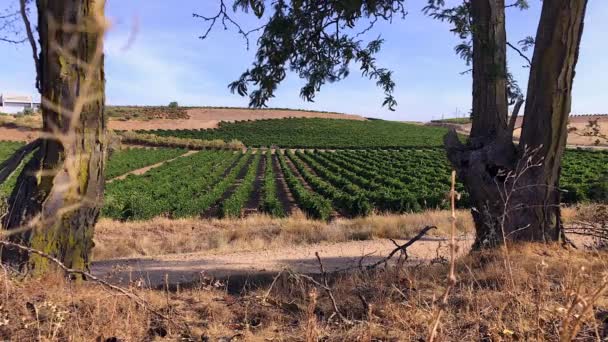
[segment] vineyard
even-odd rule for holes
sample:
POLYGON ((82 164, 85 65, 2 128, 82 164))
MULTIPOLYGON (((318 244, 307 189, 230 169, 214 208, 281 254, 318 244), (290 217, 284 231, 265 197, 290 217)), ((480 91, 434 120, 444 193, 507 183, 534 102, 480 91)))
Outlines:
MULTIPOLYGON (((169 161, 140 175, 130 175, 106 184, 104 216, 120 220, 146 220, 158 216, 177 218, 190 217, 240 217, 250 213, 261 212, 276 217, 287 216, 298 208, 310 218, 325 220, 335 217, 350 217, 365 216, 371 213, 396 213, 415 212, 431 208, 446 208, 450 169, 444 151, 439 148, 399 149, 301 150, 294 150, 202 151, 186 155, 184 149, 127 149, 113 153, 106 167, 107 179, 111 179, 137 169, 164 161, 169 161)), ((562 176, 563 200, 567 203, 586 201, 607 201, 608 151, 595 152, 582 150, 568 150, 564 158, 562 176)), ((1 143, 0 158, 5 159, 21 145, 17 143, 1 143)), ((0 190, 0 197, 7 197, 15 183, 16 174, 0 190)), ((457 190, 463 194, 459 204, 462 208, 467 206, 467 195, 460 184, 457 190)))
POLYGON ((106 179, 111 179, 125 174, 131 171, 151 165, 177 157, 187 152, 185 149, 171 149, 167 148, 159 149, 151 149, 133 148, 131 149, 125 149, 112 153, 110 160, 106 168, 106 179))
MULTIPOLYGON (((202 151, 167 163, 141 176, 131 176, 107 185, 103 215, 119 220, 144 220, 159 216, 175 218, 190 217, 239 217, 252 212, 261 212, 277 217, 288 215, 298 208, 311 218, 325 220, 335 217, 354 217, 377 213, 402 213, 447 207, 446 193, 449 189, 449 167, 443 151, 439 149, 376 150, 346 150, 336 151, 290 150, 273 153, 269 151, 253 150, 246 152, 220 151, 202 151)), ((596 197, 596 186, 605 186, 605 176, 608 171, 608 152, 568 151, 563 172, 564 200, 569 203, 587 200, 606 200, 606 197, 596 197)), ((459 185, 463 196, 458 205, 467 207, 467 195, 459 185)))
POLYGON ((379 120, 358 121, 350 120, 311 118, 290 118, 288 119, 275 119, 233 122, 221 122, 219 128, 213 129, 187 130, 164 130, 146 131, 160 136, 186 138, 206 140, 222 140, 226 141, 239 140, 249 147, 265 147, 278 146, 284 148, 321 148, 325 149, 342 148, 388 148, 411 147, 437 147, 442 145, 442 139, 446 132, 445 128, 424 126, 399 122, 379 120))

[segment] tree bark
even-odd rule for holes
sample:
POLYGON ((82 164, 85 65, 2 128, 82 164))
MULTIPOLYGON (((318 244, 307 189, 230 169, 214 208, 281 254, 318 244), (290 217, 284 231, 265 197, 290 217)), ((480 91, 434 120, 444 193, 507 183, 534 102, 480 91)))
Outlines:
POLYGON ((471 0, 471 15, 473 31, 473 93, 471 138, 489 138, 503 132, 507 129, 508 102, 507 97, 506 40, 504 0, 471 0))
POLYGON ((587 0, 555 0, 544 2, 540 22, 538 28, 527 93, 527 99, 520 143, 520 150, 525 148, 535 150, 542 159, 542 166, 532 169, 527 181, 529 188, 520 195, 529 198, 534 205, 523 211, 521 217, 525 217, 530 227, 523 232, 529 239, 558 239, 562 232, 560 212, 560 202, 559 181, 562 157, 566 146, 568 117, 570 113, 573 84, 583 30, 587 0))
MULTIPOLYGON (((37 0, 38 28, 41 52, 39 57, 40 65, 38 72, 42 98, 43 133, 40 146, 21 173, 9 200, 9 214, 3 219, 3 225, 7 230, 22 228, 10 236, 11 240, 27 245, 56 257, 68 267, 78 269, 87 268, 92 247, 93 227, 97 220, 102 202, 104 179, 105 145, 104 95, 105 85, 103 62, 103 11, 106 0, 37 0)), ((34 269, 38 272, 46 272, 49 266, 45 259, 29 256, 11 249, 2 251, 2 261, 34 269)))
POLYGON ((487 67, 489 62, 501 63, 505 47, 502 40, 504 28, 504 0, 473 0, 471 4, 474 44, 473 67, 480 72, 473 77, 474 98, 473 103, 473 129, 466 145, 462 144, 454 132, 447 135, 445 140, 448 156, 470 196, 476 229, 476 248, 499 245, 507 240, 550 241, 559 239, 561 232, 559 187, 559 175, 561 159, 565 146, 567 134, 567 117, 569 113, 574 72, 580 43, 587 0, 560 0, 544 2, 536 40, 536 45, 531 70, 522 136, 519 146, 514 145, 507 121, 506 81, 495 77, 493 70, 506 71, 506 58, 501 66, 487 67), (474 42, 493 38, 490 45, 474 42), (483 48, 500 43, 501 49, 483 48))

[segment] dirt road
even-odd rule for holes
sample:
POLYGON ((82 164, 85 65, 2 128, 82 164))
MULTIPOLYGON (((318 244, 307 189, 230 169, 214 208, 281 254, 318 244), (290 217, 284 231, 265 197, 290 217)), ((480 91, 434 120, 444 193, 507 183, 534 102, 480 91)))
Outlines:
MULTIPOLYGON (((359 266, 360 259, 362 265, 369 265, 388 255, 395 247, 390 240, 372 240, 370 241, 356 241, 300 246, 290 246, 286 248, 256 251, 227 253, 223 254, 199 253, 164 255, 152 257, 106 260, 93 262, 91 270, 94 275, 102 277, 119 284, 137 283, 142 286, 157 288, 164 286, 166 280, 170 285, 194 283, 204 277, 211 277, 235 282, 229 286, 238 287, 245 281, 266 281, 275 274, 286 268, 301 273, 314 274, 319 273, 319 266, 314 252, 319 254, 328 273, 359 266)), ((448 256, 448 241, 444 238, 425 237, 408 248, 409 262, 414 263, 429 261, 439 256, 448 256)), ((474 240, 462 236, 458 241, 460 255, 466 253, 474 240)), ((401 240, 397 243, 404 244, 406 240, 401 240)))

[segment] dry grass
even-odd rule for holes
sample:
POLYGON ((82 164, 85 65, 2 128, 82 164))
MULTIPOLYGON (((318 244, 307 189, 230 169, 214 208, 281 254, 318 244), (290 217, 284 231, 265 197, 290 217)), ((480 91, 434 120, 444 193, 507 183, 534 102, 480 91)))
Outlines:
MULTIPOLYGON (((306 219, 303 215, 298 213, 287 218, 277 219, 262 215, 255 215, 242 219, 205 220, 156 218, 150 221, 136 222, 121 222, 103 219, 96 225, 94 256, 95 260, 123 257, 145 256, 203 251, 235 251, 256 250, 293 245, 312 244, 323 242, 340 242, 356 240, 369 240, 379 238, 405 239, 413 236, 425 225, 434 225, 438 227, 432 234, 445 235, 449 230, 449 211, 428 211, 422 213, 399 215, 372 215, 364 218, 348 219, 338 219, 330 223, 306 219)), ((457 227, 460 233, 473 233, 473 224, 470 214, 463 210, 458 213, 457 227)))
POLYGON ((161 147, 184 148, 193 150, 210 149, 218 149, 241 150, 246 148, 244 144, 237 140, 232 140, 228 142, 221 140, 206 140, 159 136, 154 134, 140 133, 132 131, 126 131, 117 133, 123 143, 140 145, 161 147))
POLYGON ((40 113, 36 113, 29 115, 0 115, 0 126, 10 127, 23 128, 34 130, 42 129, 42 118, 40 113))
MULTIPOLYGON (((125 341, 161 340, 158 335, 166 335, 164 340, 219 340, 237 336, 246 341, 280 340, 299 341, 314 336, 325 341, 400 341, 425 340, 433 312, 432 304, 443 290, 448 265, 437 264, 414 267, 381 269, 371 272, 360 272, 335 276, 331 285, 339 309, 353 324, 344 324, 332 314, 334 309, 325 292, 305 280, 283 275, 270 290, 263 288, 232 295, 206 283, 199 287, 170 293, 134 288, 135 292, 147 299, 152 307, 171 318, 175 325, 157 318, 125 297, 110 293, 96 285, 68 283, 59 278, 21 279, 0 274, 0 340, 43 340, 104 341, 112 337, 125 341)), ((599 295, 593 303, 589 301, 591 294, 603 286, 608 263, 608 254, 565 249, 559 246, 533 245, 511 247, 513 279, 509 279, 501 253, 481 252, 459 259, 456 265, 457 282, 450 297, 439 329, 438 338, 443 341, 558 340, 580 319, 577 341, 598 340, 607 335, 608 299, 599 295)))

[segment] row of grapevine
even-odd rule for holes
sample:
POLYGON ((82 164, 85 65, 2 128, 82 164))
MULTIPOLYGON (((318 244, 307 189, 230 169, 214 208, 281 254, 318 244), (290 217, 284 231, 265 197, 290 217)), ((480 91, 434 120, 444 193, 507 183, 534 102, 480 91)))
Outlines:
POLYGON ((354 173, 334 163, 323 155, 323 153, 300 153, 301 157, 306 160, 310 167, 326 178, 336 186, 344 189, 359 196, 365 197, 372 205, 376 210, 384 212, 400 212, 417 211, 421 208, 416 198, 407 192, 393 189, 385 187, 377 183, 368 181, 354 173))
POLYGON ((220 217, 240 217, 244 206, 252 194, 254 189, 254 185, 259 167, 262 154, 258 153, 253 157, 253 161, 247 170, 247 172, 242 181, 237 187, 230 197, 220 204, 220 217))
POLYGON ((286 160, 285 156, 278 152, 276 155, 278 159, 281 170, 288 185, 291 192, 297 201, 300 207, 309 217, 324 220, 328 220, 332 212, 332 206, 331 202, 320 195, 307 189, 290 168, 286 160))
POLYGON ((371 212, 372 207, 368 200, 363 193, 349 194, 333 186, 328 182, 309 171, 305 163, 298 157, 289 151, 287 155, 307 183, 317 192, 333 202, 334 206, 341 211, 343 215, 352 217, 357 216, 363 216, 367 215, 371 212))
POLYGON ((280 201, 279 202, 277 191, 278 191, 277 184, 273 168, 273 159, 271 151, 267 151, 265 155, 265 159, 264 179, 260 209, 264 212, 275 217, 280 217, 284 216, 284 209, 280 201))

